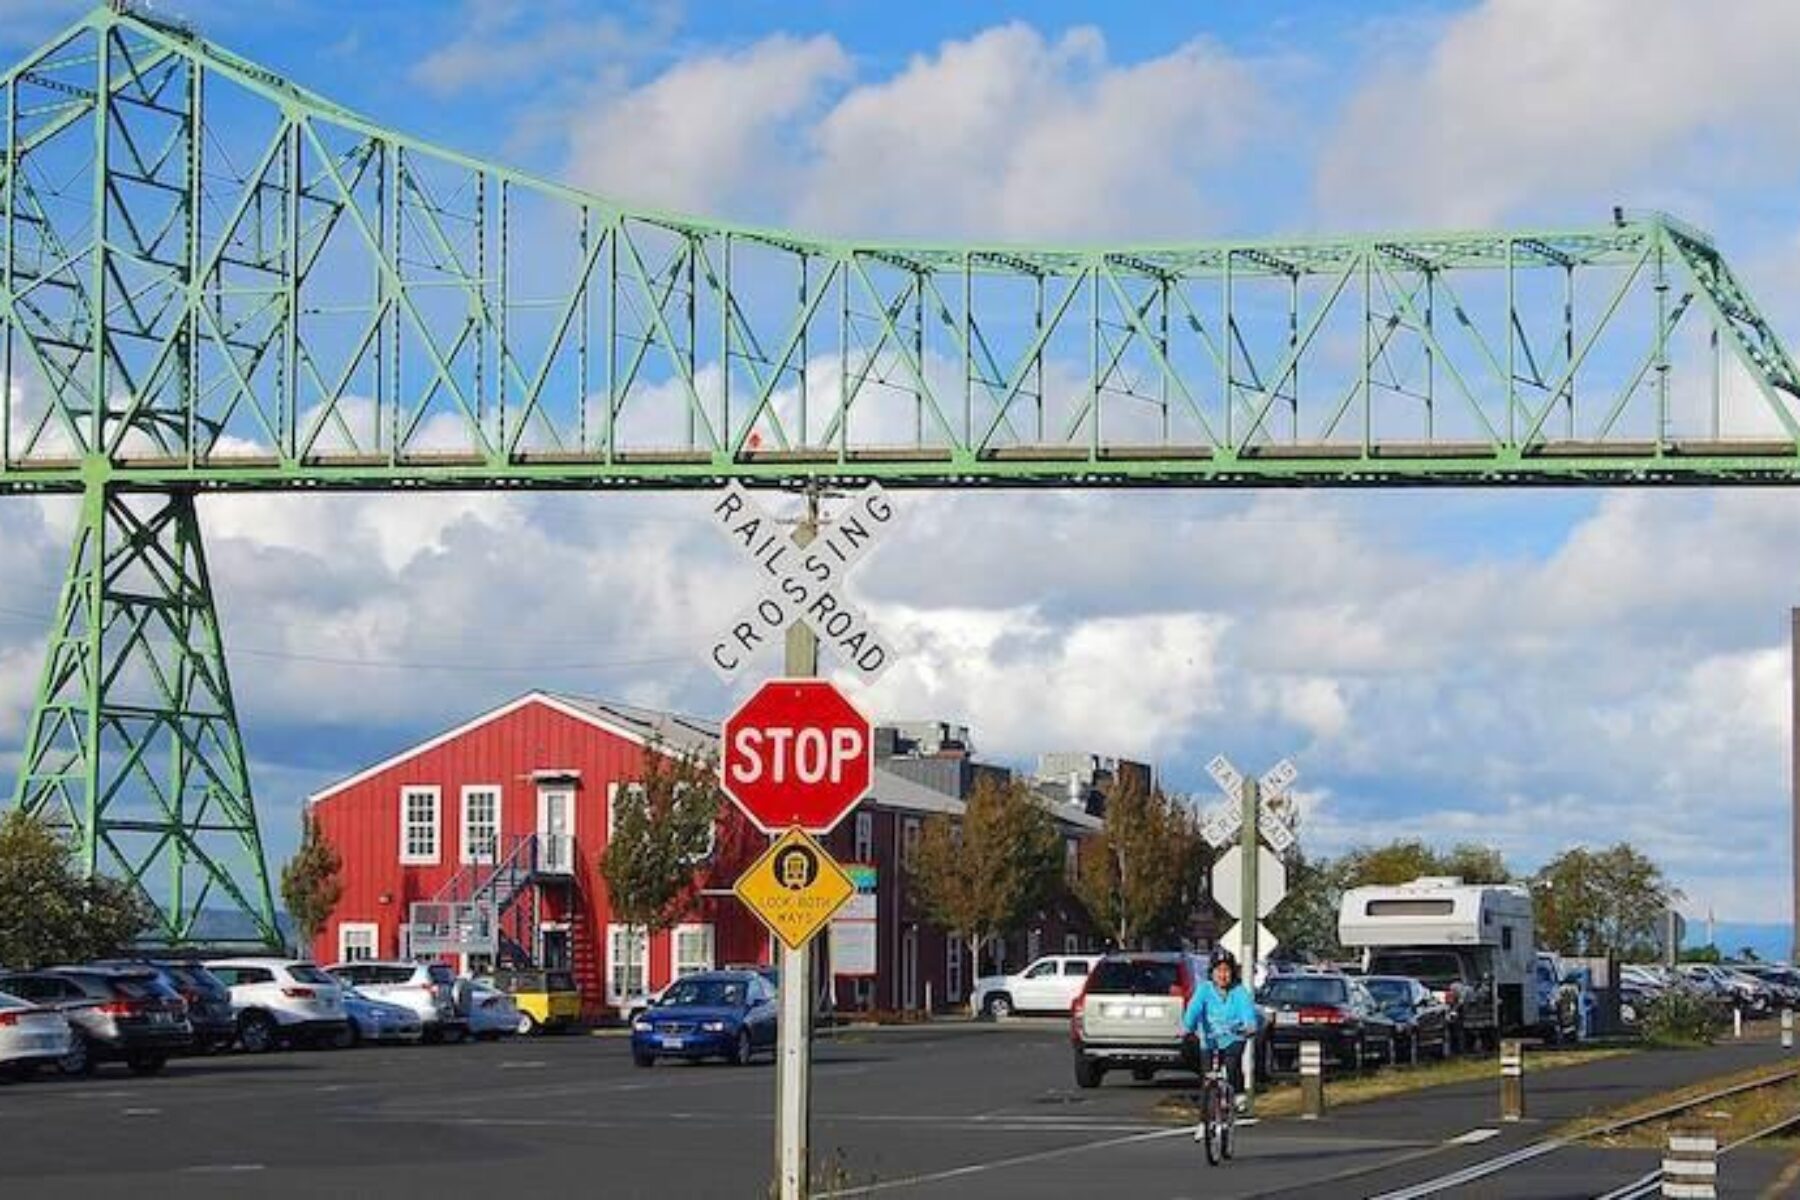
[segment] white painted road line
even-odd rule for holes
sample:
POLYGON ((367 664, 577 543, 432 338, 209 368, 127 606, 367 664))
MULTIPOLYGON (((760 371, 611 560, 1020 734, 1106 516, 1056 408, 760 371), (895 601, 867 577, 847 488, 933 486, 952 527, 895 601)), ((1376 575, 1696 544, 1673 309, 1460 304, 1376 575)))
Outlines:
POLYGON ((1454 1145, 1473 1145, 1482 1143, 1498 1135, 1499 1131, 1497 1128, 1476 1128, 1451 1139, 1445 1144, 1454 1145))
POLYGON ((1180 1127, 1066 1146, 1031 1154, 1014 1156, 931 1173, 873 1183, 840 1191, 820 1193, 819 1200, 859 1196, 970 1176, 1011 1167, 1040 1162, 1106 1148, 1191 1135, 1191 1127, 1180 1127))
POLYGON ((1415 1200, 1465 1185, 1518 1164, 1552 1152, 1567 1145, 1564 1139, 1549 1139, 1470 1166, 1449 1174, 1425 1181, 1408 1188, 1374 1196, 1369 1200, 1415 1200))

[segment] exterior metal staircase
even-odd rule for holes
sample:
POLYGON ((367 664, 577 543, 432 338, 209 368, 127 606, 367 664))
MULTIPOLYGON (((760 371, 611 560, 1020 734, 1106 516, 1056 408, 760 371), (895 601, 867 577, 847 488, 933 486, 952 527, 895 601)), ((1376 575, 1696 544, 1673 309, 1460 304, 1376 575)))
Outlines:
POLYGON ((492 863, 468 864, 451 877, 431 900, 414 902, 410 907, 410 952, 415 955, 464 954, 497 957, 504 946, 511 956, 537 961, 537 906, 541 897, 537 884, 549 880, 568 882, 573 878, 575 857, 571 837, 533 833, 502 838, 492 863), (521 929, 507 930, 507 917, 521 915, 521 902, 529 902, 532 919, 521 929))

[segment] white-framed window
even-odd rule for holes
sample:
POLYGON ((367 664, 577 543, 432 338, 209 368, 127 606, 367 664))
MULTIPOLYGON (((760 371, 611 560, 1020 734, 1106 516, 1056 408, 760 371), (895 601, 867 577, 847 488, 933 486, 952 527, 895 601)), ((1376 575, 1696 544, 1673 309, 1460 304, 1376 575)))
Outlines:
POLYGON ((946 936, 946 1000, 953 1004, 961 1001, 963 994, 963 975, 964 943, 960 935, 952 934, 946 936))
POLYGON ((673 976, 677 978, 697 972, 712 970, 715 964, 715 942, 714 925, 707 923, 677 924, 672 935, 673 976))
POLYGON ((860 811, 855 814, 853 862, 868 863, 873 861, 874 826, 873 813, 860 811))
POLYGON ((1078 881, 1080 865, 1079 848, 1079 840, 1073 837, 1067 837, 1065 841, 1064 873, 1066 882, 1073 884, 1078 881))
POLYGON ((908 869, 912 867, 920 840, 922 825, 918 818, 906 818, 902 826, 901 861, 903 866, 908 869))
MULTIPOLYGON (((624 804, 644 804, 647 799, 647 792, 642 782, 629 782, 624 784, 614 783, 609 785, 607 815, 607 837, 609 845, 616 829, 617 816, 624 804)), ((688 861, 697 863, 710 858, 715 851, 718 831, 716 821, 709 827, 707 840, 704 849, 688 861)), ((688 787, 687 783, 677 783, 674 790, 675 803, 679 804, 688 787)))
POLYGON ((1043 937, 1041 928, 1033 928, 1027 932, 1026 957, 1027 961, 1035 960, 1043 954, 1043 937))
POLYGON ((1075 932, 1066 932, 1064 936, 1064 954, 1071 954, 1078 953, 1082 950, 1080 934, 1075 932))
POLYGON ((463 787, 461 793, 460 844, 460 861, 466 864, 477 863, 490 864, 496 861, 502 817, 502 791, 498 785, 472 785, 463 787))
POLYGON ((402 788, 400 798, 400 864, 437 864, 440 860, 440 841, 441 789, 435 786, 411 786, 402 788))
POLYGON ((624 1005, 630 999, 643 996, 648 991, 649 939, 645 927, 609 923, 607 927, 607 1003, 616 1006, 624 1005))
POLYGON ((641 804, 645 801, 647 793, 642 782, 630 782, 624 783, 614 782, 609 784, 606 821, 606 832, 608 845, 612 840, 616 829, 618 814, 624 804, 641 804))
POLYGON ((379 924, 370 922, 341 922, 338 931, 338 962, 370 961, 380 958, 380 943, 379 924))

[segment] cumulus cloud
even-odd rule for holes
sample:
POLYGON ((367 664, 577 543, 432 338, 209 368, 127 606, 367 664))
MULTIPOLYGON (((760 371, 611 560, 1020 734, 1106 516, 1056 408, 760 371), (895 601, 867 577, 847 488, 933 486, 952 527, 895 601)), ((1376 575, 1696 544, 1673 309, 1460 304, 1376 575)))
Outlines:
POLYGON ((1800 10, 1782 0, 1753 0, 1705 8, 1675 0, 1607 0, 1554 4, 1525 0, 1487 0, 1442 23, 1423 24, 1353 96, 1319 165, 1318 201, 1326 216, 1372 224, 1488 225, 1526 213, 1566 212, 1571 204, 1596 217, 1612 202, 1705 211, 1715 203, 1720 183, 1741 185, 1771 178, 1800 135, 1791 113, 1800 90, 1786 51, 1800 33, 1800 10))
POLYGON ((805 228, 891 235, 945 235, 976 232, 992 237, 1095 237, 1129 231, 1139 238, 1195 236, 1219 216, 1212 176, 1259 130, 1266 133, 1274 110, 1255 65, 1202 38, 1143 62, 1115 63, 1098 31, 1082 27, 1052 38, 1027 25, 1012 23, 944 44, 889 78, 861 78, 835 38, 769 37, 739 52, 692 57, 623 94, 602 94, 571 124, 571 172, 577 180, 627 201, 792 222, 805 228))

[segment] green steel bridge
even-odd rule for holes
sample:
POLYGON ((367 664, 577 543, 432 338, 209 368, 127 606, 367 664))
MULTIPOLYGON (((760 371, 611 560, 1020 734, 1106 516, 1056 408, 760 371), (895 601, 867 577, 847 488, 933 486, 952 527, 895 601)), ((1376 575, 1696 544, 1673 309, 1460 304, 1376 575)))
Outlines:
POLYGON ((1708 235, 1666 216, 1616 211, 1590 229, 1377 235, 1136 246, 926 245, 833 240, 638 209, 401 135, 169 23, 114 0, 6 72, 0 195, 0 493, 80 494, 81 516, 17 781, 16 802, 68 828, 87 869, 124 873, 158 903, 162 943, 191 942, 209 905, 248 915, 262 944, 280 941, 194 502, 201 491, 454 488, 657 489, 861 484, 949 488, 1777 484, 1800 480, 1800 373, 1708 235))

